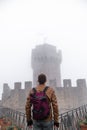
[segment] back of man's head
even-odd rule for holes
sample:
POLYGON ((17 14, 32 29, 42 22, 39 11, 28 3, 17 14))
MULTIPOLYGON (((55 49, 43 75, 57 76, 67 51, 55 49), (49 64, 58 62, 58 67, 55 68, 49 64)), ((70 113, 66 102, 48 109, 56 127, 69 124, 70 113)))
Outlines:
POLYGON ((38 80, 39 84, 44 84, 46 81, 46 75, 42 73, 38 76, 38 80))

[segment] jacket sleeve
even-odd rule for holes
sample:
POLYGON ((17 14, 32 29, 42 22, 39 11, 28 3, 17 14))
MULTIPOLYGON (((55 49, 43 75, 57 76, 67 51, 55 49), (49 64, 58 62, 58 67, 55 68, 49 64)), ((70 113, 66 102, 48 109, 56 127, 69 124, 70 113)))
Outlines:
POLYGON ((31 120, 31 108, 32 104, 30 102, 30 92, 27 98, 25 108, 26 116, 26 120, 29 121, 31 120))
POLYGON ((59 113, 58 106, 57 99, 54 89, 52 95, 51 100, 52 104, 53 114, 54 122, 58 123, 59 121, 59 113))

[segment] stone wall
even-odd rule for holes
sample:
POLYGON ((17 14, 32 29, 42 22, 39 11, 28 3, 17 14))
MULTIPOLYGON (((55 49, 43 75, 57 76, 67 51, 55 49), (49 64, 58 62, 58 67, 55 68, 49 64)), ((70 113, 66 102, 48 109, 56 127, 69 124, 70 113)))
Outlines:
MULTIPOLYGON (((60 113, 62 113, 75 108, 79 106, 83 105, 87 103, 87 93, 86 80, 84 79, 78 79, 76 82, 76 86, 72 86, 71 80, 69 79, 64 79, 63 82, 63 87, 54 87, 58 100, 59 108, 60 113)), ((21 88, 21 83, 19 82, 14 83, 14 89, 9 88, 8 85, 9 84, 5 84, 4 83, 5 87, 2 95, 2 105, 6 107, 11 107, 9 108, 15 109, 19 111, 25 112, 25 107, 26 99, 30 90, 32 87, 32 82, 28 82, 26 81, 24 85, 24 89, 21 88), (6 85, 7 85, 7 89, 6 86, 6 85), (9 92, 10 89, 10 94, 9 92)))
POLYGON ((31 82, 26 81, 24 85, 24 89, 21 88, 21 82, 18 82, 14 83, 14 89, 11 89, 10 92, 9 96, 7 96, 7 93, 5 89, 4 90, 2 96, 2 104, 4 107, 8 107, 13 109, 17 109, 16 110, 24 112, 26 99, 29 93, 29 89, 30 90, 32 86, 32 82, 30 81, 31 82))

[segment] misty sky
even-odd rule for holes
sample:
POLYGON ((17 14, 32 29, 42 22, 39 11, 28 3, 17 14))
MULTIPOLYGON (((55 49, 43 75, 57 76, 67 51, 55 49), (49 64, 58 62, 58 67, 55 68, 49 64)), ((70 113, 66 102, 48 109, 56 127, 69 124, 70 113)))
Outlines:
POLYGON ((29 81, 32 80, 31 58, 31 51, 33 47, 34 49, 36 45, 42 44, 45 42, 49 44, 57 46, 57 50, 60 49, 62 50, 62 55, 61 74, 61 78, 63 79, 65 78, 72 79, 72 82, 75 86, 75 82, 77 78, 86 78, 87 80, 87 4, 86 0, 32 0, 0 0, 0 98, 2 93, 3 83, 8 83, 11 88, 15 87, 14 86, 14 82, 22 82, 23 86, 25 81, 29 81))

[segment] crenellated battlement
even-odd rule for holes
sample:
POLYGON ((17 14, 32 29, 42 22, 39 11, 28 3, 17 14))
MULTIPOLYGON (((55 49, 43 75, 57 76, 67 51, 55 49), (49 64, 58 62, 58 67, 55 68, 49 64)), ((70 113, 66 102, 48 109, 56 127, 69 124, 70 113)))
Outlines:
MULTIPOLYGON (((54 81, 52 81, 50 86, 52 87, 56 90, 56 94, 58 99, 60 112, 63 112, 67 110, 67 109, 71 109, 77 107, 86 103, 87 95, 86 97, 87 93, 86 80, 84 79, 77 79, 76 82, 76 86, 72 86, 72 82, 71 79, 64 79, 63 82, 63 86, 61 87, 56 87, 51 84, 54 84, 54 81)), ((32 82, 30 81, 25 81, 24 84, 23 89, 22 86, 21 88, 22 84, 21 82, 15 82, 14 85, 14 89, 11 89, 7 83, 4 83, 3 86, 2 103, 2 105, 8 107, 13 108, 17 110, 24 111, 26 99, 28 95, 30 90, 32 87, 32 82)))
POLYGON ((63 87, 86 87, 87 86, 86 81, 86 79, 77 79, 76 82, 76 86, 72 86, 72 82, 71 79, 64 79, 63 82, 63 87))
POLYGON ((2 97, 2 101, 1 101, 3 106, 8 107, 22 111, 24 110, 24 106, 25 106, 26 99, 29 93, 29 91, 32 87, 32 82, 30 81, 25 81, 23 88, 22 87, 21 88, 22 84, 21 82, 16 82, 14 83, 14 87, 12 90, 10 86, 9 88, 9 85, 6 83, 3 84, 3 90, 2 97))

